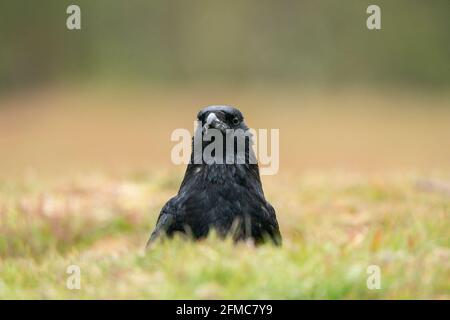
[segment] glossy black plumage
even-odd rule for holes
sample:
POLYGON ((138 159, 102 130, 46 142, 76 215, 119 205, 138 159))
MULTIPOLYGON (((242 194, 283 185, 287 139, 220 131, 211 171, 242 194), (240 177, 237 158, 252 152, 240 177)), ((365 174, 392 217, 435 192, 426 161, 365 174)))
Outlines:
MULTIPOLYGON (((191 162, 188 166, 183 180, 177 195, 170 199, 161 210, 155 229, 151 235, 148 243, 152 242, 160 236, 164 234, 170 237, 178 232, 187 234, 195 239, 205 238, 213 227, 221 237, 229 235, 236 240, 253 239, 257 244, 269 239, 277 245, 281 244, 281 237, 274 209, 265 199, 259 175, 258 165, 249 163, 248 159, 252 153, 250 137, 244 147, 247 161, 243 164, 207 164, 203 161, 198 164, 194 164, 194 154, 191 155, 191 162)), ((197 117, 202 125, 220 129, 226 137, 225 129, 241 129, 247 133, 248 128, 245 123, 241 112, 235 108, 227 106, 211 106, 201 110, 197 117), (208 117, 213 112, 212 116, 208 117)), ((203 142, 204 147, 211 142, 203 142)), ((204 128, 199 127, 202 133, 204 128)))

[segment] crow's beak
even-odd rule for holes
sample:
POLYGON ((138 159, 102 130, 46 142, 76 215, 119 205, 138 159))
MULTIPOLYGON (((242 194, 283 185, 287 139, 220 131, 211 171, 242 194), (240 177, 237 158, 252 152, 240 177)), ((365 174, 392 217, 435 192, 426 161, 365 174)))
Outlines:
POLYGON ((203 127, 203 132, 206 134, 208 130, 208 129, 212 128, 217 129, 223 131, 228 128, 227 127, 222 121, 221 122, 215 113, 212 112, 207 116, 205 124, 203 127))

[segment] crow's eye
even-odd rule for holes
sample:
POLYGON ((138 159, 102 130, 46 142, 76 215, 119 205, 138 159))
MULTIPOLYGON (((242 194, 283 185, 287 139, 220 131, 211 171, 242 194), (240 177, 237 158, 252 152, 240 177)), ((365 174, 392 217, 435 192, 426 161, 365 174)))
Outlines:
POLYGON ((238 117, 234 117, 232 121, 232 122, 234 125, 238 125, 239 123, 240 122, 238 117))

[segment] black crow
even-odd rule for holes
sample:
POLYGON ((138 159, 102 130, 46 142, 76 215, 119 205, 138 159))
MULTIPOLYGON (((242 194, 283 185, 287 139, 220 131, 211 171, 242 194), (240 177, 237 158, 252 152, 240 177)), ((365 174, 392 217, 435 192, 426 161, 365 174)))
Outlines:
POLYGON ((147 246, 161 235, 171 236, 177 233, 183 233, 195 239, 200 239, 206 237, 211 229, 215 229, 220 237, 231 236, 235 241, 251 239, 257 244, 268 240, 277 245, 281 245, 281 237, 274 209, 270 203, 266 201, 261 184, 258 167, 251 144, 251 136, 242 114, 238 109, 228 106, 210 106, 201 110, 197 116, 198 128, 193 139, 193 148, 189 164, 177 195, 170 199, 163 207, 158 218, 155 229, 150 236, 147 246), (201 151, 196 150, 196 141, 195 136, 200 137, 201 150, 205 150, 208 145, 214 142, 217 138, 204 139, 205 135, 215 129, 223 139, 223 154, 218 149, 211 153, 215 159, 205 159, 201 151), (238 143, 239 135, 231 136, 232 132, 240 132, 244 138, 244 148, 239 149, 238 143), (231 149, 226 147, 226 138, 233 138, 231 149))

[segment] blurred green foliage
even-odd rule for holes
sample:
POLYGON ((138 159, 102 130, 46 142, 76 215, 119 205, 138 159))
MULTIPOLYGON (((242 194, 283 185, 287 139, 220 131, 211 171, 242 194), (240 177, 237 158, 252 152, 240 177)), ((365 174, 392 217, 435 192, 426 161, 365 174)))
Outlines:
POLYGON ((327 0, 246 0, 242 1, 190 0, 129 0, 75 0, 71 1, 51 0, 30 1, 22 0, 0 2, 0 88, 5 89, 49 82, 72 81, 119 81, 124 83, 147 82, 166 84, 191 84, 216 83, 229 85, 262 84, 288 84, 319 85, 356 84, 409 85, 425 87, 447 87, 450 83, 450 0, 421 1, 417 0, 378 1, 347 0, 343 1, 327 0), (366 27, 366 9, 369 4, 380 4, 382 15, 382 31, 369 31, 366 27), (79 4, 82 15, 82 30, 70 31, 66 29, 66 7, 71 4, 79 4))

